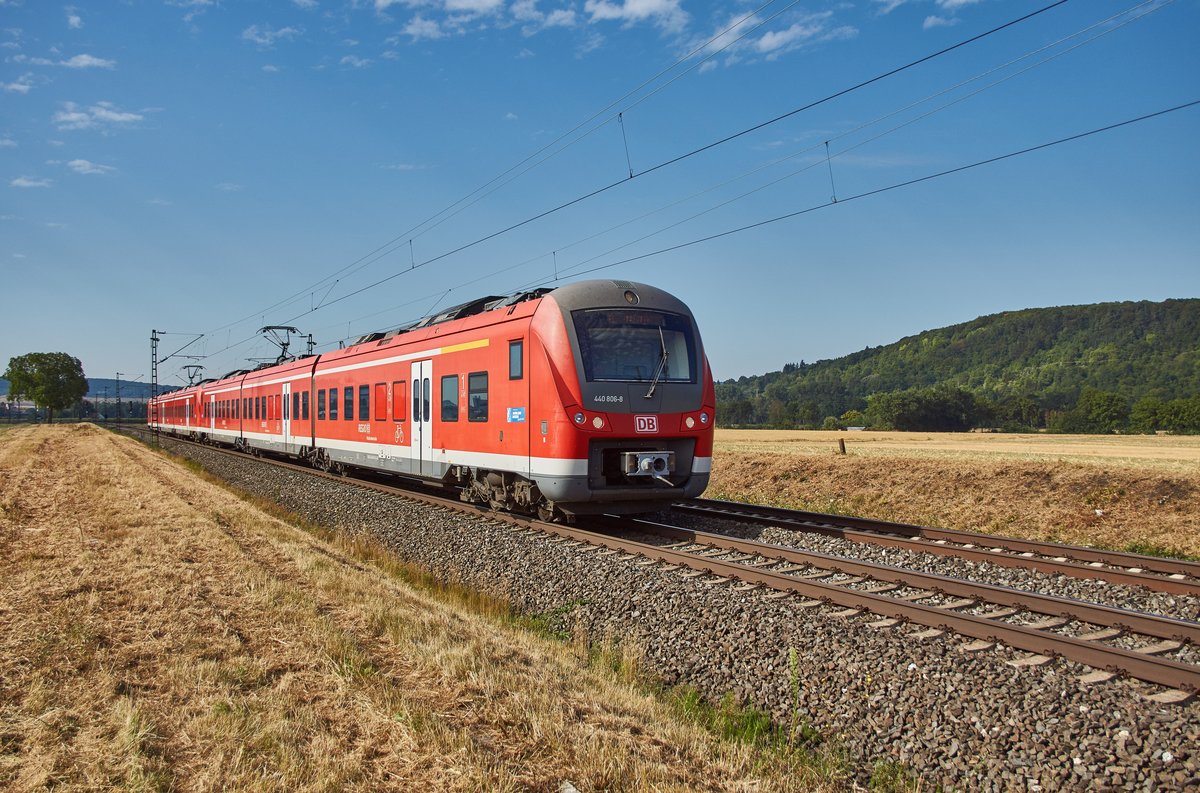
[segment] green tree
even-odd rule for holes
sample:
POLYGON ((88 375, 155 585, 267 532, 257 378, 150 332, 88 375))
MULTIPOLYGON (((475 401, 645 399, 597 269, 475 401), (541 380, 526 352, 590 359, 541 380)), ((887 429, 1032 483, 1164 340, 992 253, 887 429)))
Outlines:
POLYGON ((47 408, 48 421, 52 420, 54 411, 68 408, 79 402, 88 390, 88 384, 79 359, 62 352, 49 353, 31 353, 11 358, 3 377, 10 381, 9 394, 12 399, 31 399, 37 406, 47 408))

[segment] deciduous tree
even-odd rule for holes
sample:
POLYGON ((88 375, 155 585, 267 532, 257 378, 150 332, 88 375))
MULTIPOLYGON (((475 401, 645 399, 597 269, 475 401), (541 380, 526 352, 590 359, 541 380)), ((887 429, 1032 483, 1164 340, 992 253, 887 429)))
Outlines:
POLYGON ((88 385, 79 359, 62 352, 48 353, 31 353, 11 358, 3 377, 10 381, 9 392, 12 399, 28 398, 38 406, 47 408, 48 420, 53 420, 53 411, 65 409, 77 403, 88 392, 88 385))

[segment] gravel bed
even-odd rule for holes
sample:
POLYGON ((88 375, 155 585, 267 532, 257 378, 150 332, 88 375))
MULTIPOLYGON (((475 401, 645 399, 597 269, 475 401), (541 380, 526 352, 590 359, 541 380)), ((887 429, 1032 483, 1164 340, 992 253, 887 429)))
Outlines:
POLYGON ((880 546, 774 526, 751 526, 726 519, 670 513, 664 522, 684 528, 721 534, 809 551, 850 558, 997 585, 1195 621, 1200 620, 1200 598, 1154 592, 1141 587, 1129 587, 1093 579, 1082 579, 949 557, 880 546))
MULTIPOLYGON (((442 511, 341 483, 259 465, 256 461, 165 441, 238 488, 274 500, 319 524, 351 532, 366 532, 390 545, 398 554, 436 574, 506 598, 525 614, 555 614, 564 629, 585 629, 593 639, 608 635, 639 644, 649 667, 667 683, 689 682, 715 700, 729 693, 789 724, 794 715, 845 747, 863 782, 879 759, 898 759, 931 786, 963 790, 1179 790, 1200 787, 1200 704, 1169 706, 1150 702, 1140 695, 1158 690, 1138 683, 1116 681, 1090 687, 1076 682, 1086 668, 1060 661, 1018 670, 1005 663, 1024 654, 1002 647, 973 654, 961 650, 970 640, 948 637, 921 642, 907 638, 914 628, 873 629, 866 625, 877 617, 837 618, 833 608, 798 608, 798 598, 774 599, 763 589, 744 591, 628 560, 522 532, 491 520, 442 511), (798 695, 792 698, 788 650, 796 650, 798 695)), ((1018 574, 1005 568, 1003 575, 1013 581, 1018 574)))

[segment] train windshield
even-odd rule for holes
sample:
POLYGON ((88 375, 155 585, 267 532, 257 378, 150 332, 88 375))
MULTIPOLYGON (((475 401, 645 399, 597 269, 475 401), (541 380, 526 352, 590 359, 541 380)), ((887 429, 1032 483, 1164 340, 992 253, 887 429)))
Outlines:
POLYGON ((572 312, 587 381, 656 382, 696 382, 695 344, 689 320, 681 315, 661 311, 637 309, 593 309, 572 312))

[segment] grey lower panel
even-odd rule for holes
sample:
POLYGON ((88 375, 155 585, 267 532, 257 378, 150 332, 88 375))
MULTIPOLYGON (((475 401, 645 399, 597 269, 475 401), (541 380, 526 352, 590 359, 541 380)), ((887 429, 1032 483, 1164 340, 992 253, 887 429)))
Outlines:
POLYGON ((450 467, 447 463, 426 463, 424 473, 419 472, 410 457, 382 457, 378 455, 344 450, 326 449, 331 460, 347 465, 428 479, 442 480, 450 467))
POLYGON ((655 503, 698 497, 706 489, 709 479, 709 473, 694 473, 679 486, 670 487, 656 483, 652 485, 628 487, 607 486, 602 489, 593 489, 587 476, 571 477, 533 477, 540 491, 544 496, 566 511, 582 513, 604 511, 619 511, 622 506, 635 508, 651 509, 655 503))

